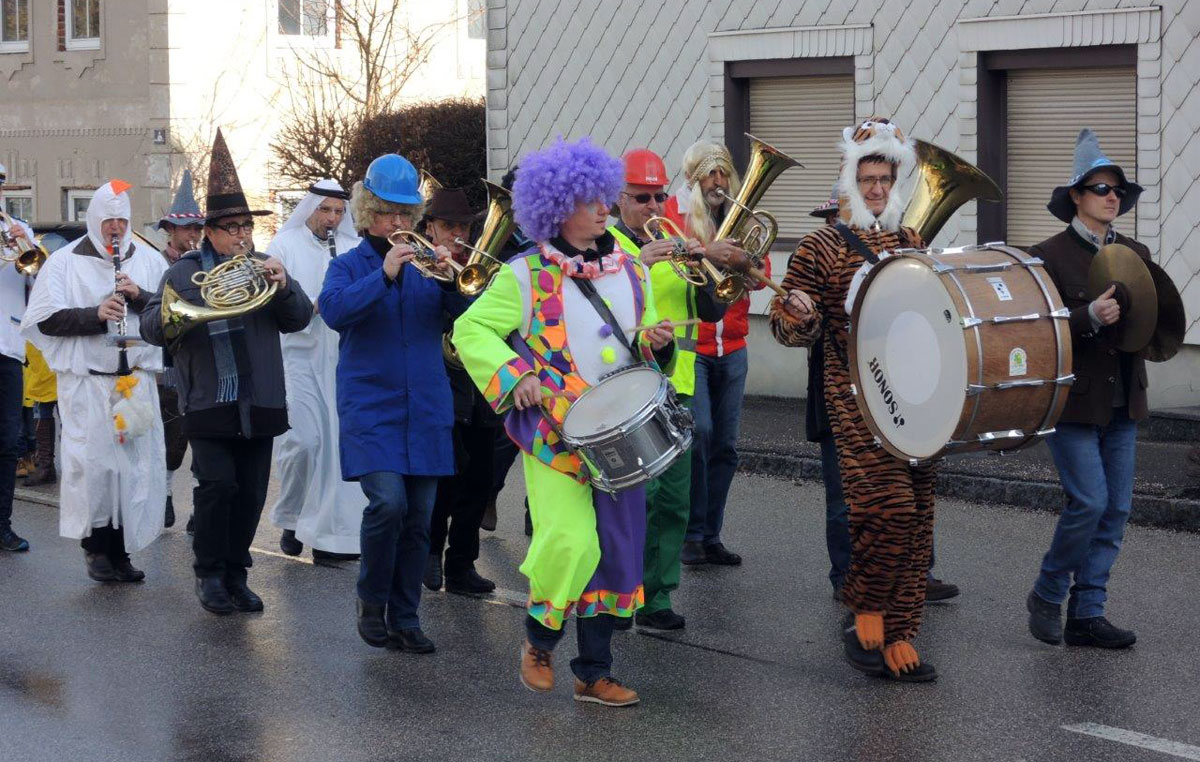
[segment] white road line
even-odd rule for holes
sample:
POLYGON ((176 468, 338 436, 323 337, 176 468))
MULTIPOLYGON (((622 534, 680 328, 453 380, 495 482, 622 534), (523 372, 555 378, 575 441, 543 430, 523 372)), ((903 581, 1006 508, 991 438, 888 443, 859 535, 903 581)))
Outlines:
POLYGON ((1065 730, 1162 753, 1183 759, 1200 761, 1200 747, 1172 741, 1124 729, 1093 723, 1081 723, 1077 724, 1060 726, 1065 730))

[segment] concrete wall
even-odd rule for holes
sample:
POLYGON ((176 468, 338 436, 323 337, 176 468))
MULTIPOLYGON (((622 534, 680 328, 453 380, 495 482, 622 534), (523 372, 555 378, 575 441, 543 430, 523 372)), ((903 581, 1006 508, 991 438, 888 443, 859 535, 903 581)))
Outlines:
MULTIPOLYGON (((728 61, 852 55, 855 65, 856 115, 888 114, 910 135, 931 140, 973 161, 977 158, 976 83, 978 54, 984 51, 1120 44, 1138 46, 1138 181, 1147 188, 1138 205, 1139 235, 1174 279, 1189 309, 1188 345, 1173 362, 1151 367, 1151 396, 1155 406, 1200 404, 1200 217, 1200 39, 1200 2, 1162 3, 1146 0, 866 0, 834 4, 823 0, 699 0, 584 2, 579 0, 488 0, 489 171, 496 177, 522 155, 561 134, 568 137, 589 135, 615 152, 646 145, 664 155, 669 169, 679 166, 684 149, 699 137, 725 138, 724 73, 728 61)), ((749 384, 751 393, 784 394, 792 387, 799 352, 778 349, 761 324, 754 325, 752 339, 756 348, 749 384)), ((965 206, 939 236, 938 244, 974 243, 978 230, 973 202, 965 206)), ((776 272, 782 272, 787 253, 772 257, 776 272)), ((762 311, 764 297, 757 297, 754 311, 762 311)))

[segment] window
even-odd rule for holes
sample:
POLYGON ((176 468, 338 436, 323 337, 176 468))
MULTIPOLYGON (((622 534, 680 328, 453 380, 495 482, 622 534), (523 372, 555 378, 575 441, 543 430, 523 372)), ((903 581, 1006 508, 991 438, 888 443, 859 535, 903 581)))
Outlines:
POLYGON ((0 53, 9 52, 26 52, 29 48, 29 0, 0 0, 0 53))
POLYGON ((71 50, 79 50, 98 49, 100 45, 100 0, 69 0, 69 11, 66 15, 67 22, 66 49, 71 50))
POLYGON ((3 210, 9 215, 27 221, 32 221, 34 217, 33 196, 32 191, 14 191, 6 189, 3 196, 4 205, 3 210))
POLYGON ((66 193, 66 207, 64 216, 67 221, 85 222, 87 209, 95 190, 68 190, 66 193))
POLYGON ((287 220, 295 209, 301 200, 307 195, 307 191, 297 190, 279 190, 275 192, 277 211, 276 220, 282 222, 287 220))
POLYGON ((486 39, 487 21, 487 13, 485 0, 466 0, 467 16, 467 30, 469 39, 486 39))
POLYGON ((279 34, 286 35, 327 36, 330 32, 330 15, 331 5, 330 0, 278 0, 279 34))

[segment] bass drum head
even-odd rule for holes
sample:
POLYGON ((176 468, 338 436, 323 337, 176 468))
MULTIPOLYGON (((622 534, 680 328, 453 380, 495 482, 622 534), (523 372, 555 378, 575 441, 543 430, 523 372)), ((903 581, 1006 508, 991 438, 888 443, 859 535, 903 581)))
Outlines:
POLYGON ((892 452, 913 459, 930 458, 943 449, 959 424, 967 382, 966 348, 959 311, 939 276, 921 258, 898 255, 880 263, 856 301, 852 335, 858 379, 858 399, 874 430, 892 452))
POLYGON ((571 405, 564 419, 562 429, 565 436, 578 440, 585 440, 593 436, 609 431, 634 418, 653 401, 661 389, 664 377, 658 371, 647 367, 633 367, 618 373, 589 388, 571 405))

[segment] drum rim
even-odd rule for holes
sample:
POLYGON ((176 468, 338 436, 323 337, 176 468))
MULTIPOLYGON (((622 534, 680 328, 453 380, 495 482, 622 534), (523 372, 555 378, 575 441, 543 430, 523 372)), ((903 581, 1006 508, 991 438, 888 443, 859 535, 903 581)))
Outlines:
POLYGON ((637 364, 618 370, 603 378, 595 384, 591 385, 570 404, 560 427, 563 441, 573 447, 589 446, 608 440, 614 431, 625 432, 631 424, 641 425, 659 406, 667 396, 670 382, 665 374, 647 365, 637 364), (659 388, 651 398, 629 418, 617 426, 604 432, 578 437, 568 434, 566 429, 571 413, 580 402, 601 385, 630 372, 643 370, 654 372, 659 378, 659 388))

